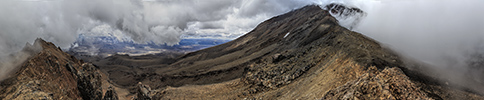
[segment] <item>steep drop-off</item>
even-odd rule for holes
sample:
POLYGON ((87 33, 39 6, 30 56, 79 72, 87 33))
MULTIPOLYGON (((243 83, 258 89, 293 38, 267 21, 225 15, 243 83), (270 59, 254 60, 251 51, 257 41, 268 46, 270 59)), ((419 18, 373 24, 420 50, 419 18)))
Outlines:
POLYGON ((85 63, 76 59, 75 57, 64 52, 53 44, 45 41, 41 39, 37 39, 33 46, 27 46, 23 51, 35 49, 34 45, 39 47, 40 51, 36 52, 32 52, 33 55, 19 67, 18 71, 8 79, 4 80, 0 83, 0 99, 5 100, 31 100, 29 99, 38 100, 42 99, 55 100, 64 100, 87 99, 91 99, 98 100, 103 98, 103 91, 109 86, 107 83, 107 78, 103 78, 103 75, 98 68, 89 63, 85 63))

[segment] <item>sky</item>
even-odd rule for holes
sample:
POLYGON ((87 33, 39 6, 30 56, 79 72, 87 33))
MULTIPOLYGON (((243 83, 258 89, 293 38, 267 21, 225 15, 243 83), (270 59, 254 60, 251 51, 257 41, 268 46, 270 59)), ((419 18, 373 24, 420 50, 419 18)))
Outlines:
POLYGON ((444 82, 457 85, 480 93, 484 93, 484 65, 473 66, 469 66, 469 61, 484 61, 483 59, 475 59, 471 56, 478 55, 484 55, 484 11, 484 0, 382 0, 369 3, 359 3, 366 6, 359 7, 368 14, 358 25, 353 31, 359 32, 376 40, 397 52, 404 57, 428 64, 428 70, 419 70, 438 78, 444 82))
MULTIPOLYGON (((340 3, 359 8, 368 13, 353 30, 374 39, 408 57, 443 68, 466 68, 465 61, 470 52, 482 52, 484 49, 475 49, 484 47, 483 41, 484 37, 484 0, 143 0, 8 0, 0 0, 0 64, 5 66, 7 61, 1 59, 7 59, 10 54, 20 51, 26 43, 32 43, 37 37, 53 43, 62 48, 69 48, 80 34, 88 35, 111 36, 116 37, 122 41, 134 41, 138 43, 144 43, 151 42, 159 44, 176 45, 182 38, 207 38, 234 39, 250 31, 258 24, 265 20, 280 14, 311 4, 328 4, 333 2, 340 3)), ((344 26, 352 21, 340 19, 340 23, 344 26)))

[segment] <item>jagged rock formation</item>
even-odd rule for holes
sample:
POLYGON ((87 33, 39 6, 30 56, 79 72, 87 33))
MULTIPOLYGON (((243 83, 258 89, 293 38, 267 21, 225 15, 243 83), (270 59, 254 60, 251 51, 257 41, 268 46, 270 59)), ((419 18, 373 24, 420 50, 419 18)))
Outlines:
POLYGON ((153 93, 151 89, 148 85, 143 85, 140 81, 137 86, 137 94, 135 98, 133 99, 138 100, 151 100, 153 95, 152 93, 153 93))
MULTIPOLYGON (((19 70, 15 73, 14 77, 8 78, 0 83, 0 99, 10 100, 19 99, 48 99, 52 100, 77 99, 97 100, 102 99, 103 94, 102 91, 102 73, 94 65, 80 61, 64 52, 53 44, 45 41, 41 39, 37 39, 34 44, 35 45, 41 46, 40 51, 34 55, 21 65, 19 70)), ((33 46, 27 46, 27 49, 33 50, 33 46)))
POLYGON ((357 26, 362 19, 362 18, 366 17, 367 13, 360 9, 355 7, 350 7, 343 4, 336 3, 332 3, 325 6, 324 5, 324 9, 329 11, 330 13, 331 14, 339 20, 346 20, 351 19, 351 20, 348 26, 347 26, 350 30, 357 26))
POLYGON ((352 7, 348 7, 343 4, 334 3, 330 3, 332 4, 329 4, 325 6, 324 7, 324 8, 332 13, 340 16, 344 16, 348 17, 353 16, 357 14, 362 14, 366 15, 366 13, 360 9, 358 8, 352 7))
POLYGON ((105 94, 104 95, 103 99, 101 100, 119 100, 118 96, 114 88, 110 86, 111 87, 107 87, 109 88, 107 89, 105 94))

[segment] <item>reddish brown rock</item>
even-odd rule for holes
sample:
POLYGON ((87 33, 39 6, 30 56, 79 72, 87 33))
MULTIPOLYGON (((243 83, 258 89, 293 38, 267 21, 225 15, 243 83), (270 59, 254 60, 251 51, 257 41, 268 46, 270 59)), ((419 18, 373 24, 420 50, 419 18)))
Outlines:
POLYGON ((59 49, 54 44, 45 41, 41 39, 37 39, 34 44, 42 47, 41 51, 31 57, 20 66, 18 71, 11 77, 1 82, 0 87, 0 99, 10 100, 17 99, 49 99, 60 100, 93 99, 98 100, 102 98, 101 79, 101 73, 96 67, 91 64, 80 61, 59 49))

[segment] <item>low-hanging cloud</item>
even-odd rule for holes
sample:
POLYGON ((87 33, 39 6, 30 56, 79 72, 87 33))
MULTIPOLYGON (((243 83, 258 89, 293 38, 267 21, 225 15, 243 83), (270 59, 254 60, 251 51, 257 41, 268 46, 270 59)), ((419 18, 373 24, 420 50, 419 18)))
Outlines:
POLYGON ((484 63, 483 57, 484 23, 484 12, 480 11, 484 8, 484 1, 480 0, 376 0, 369 2, 360 2, 353 0, 346 3, 360 8, 368 14, 354 30, 375 39, 388 46, 405 56, 429 64, 431 70, 425 70, 425 72, 452 84, 455 84, 477 92, 484 93, 484 76, 484 63))
POLYGON ((382 1, 374 5, 372 9, 367 10, 368 14, 367 18, 361 23, 360 27, 356 30, 368 35, 392 46, 396 49, 405 52, 410 56, 417 58, 428 63, 437 64, 443 63, 442 60, 436 59, 434 58, 442 58, 443 55, 455 56, 456 57, 465 51, 471 49, 484 38, 484 12, 479 11, 483 8, 484 1, 478 0, 441 0, 437 1, 431 0, 405 0, 403 1, 382 1))

